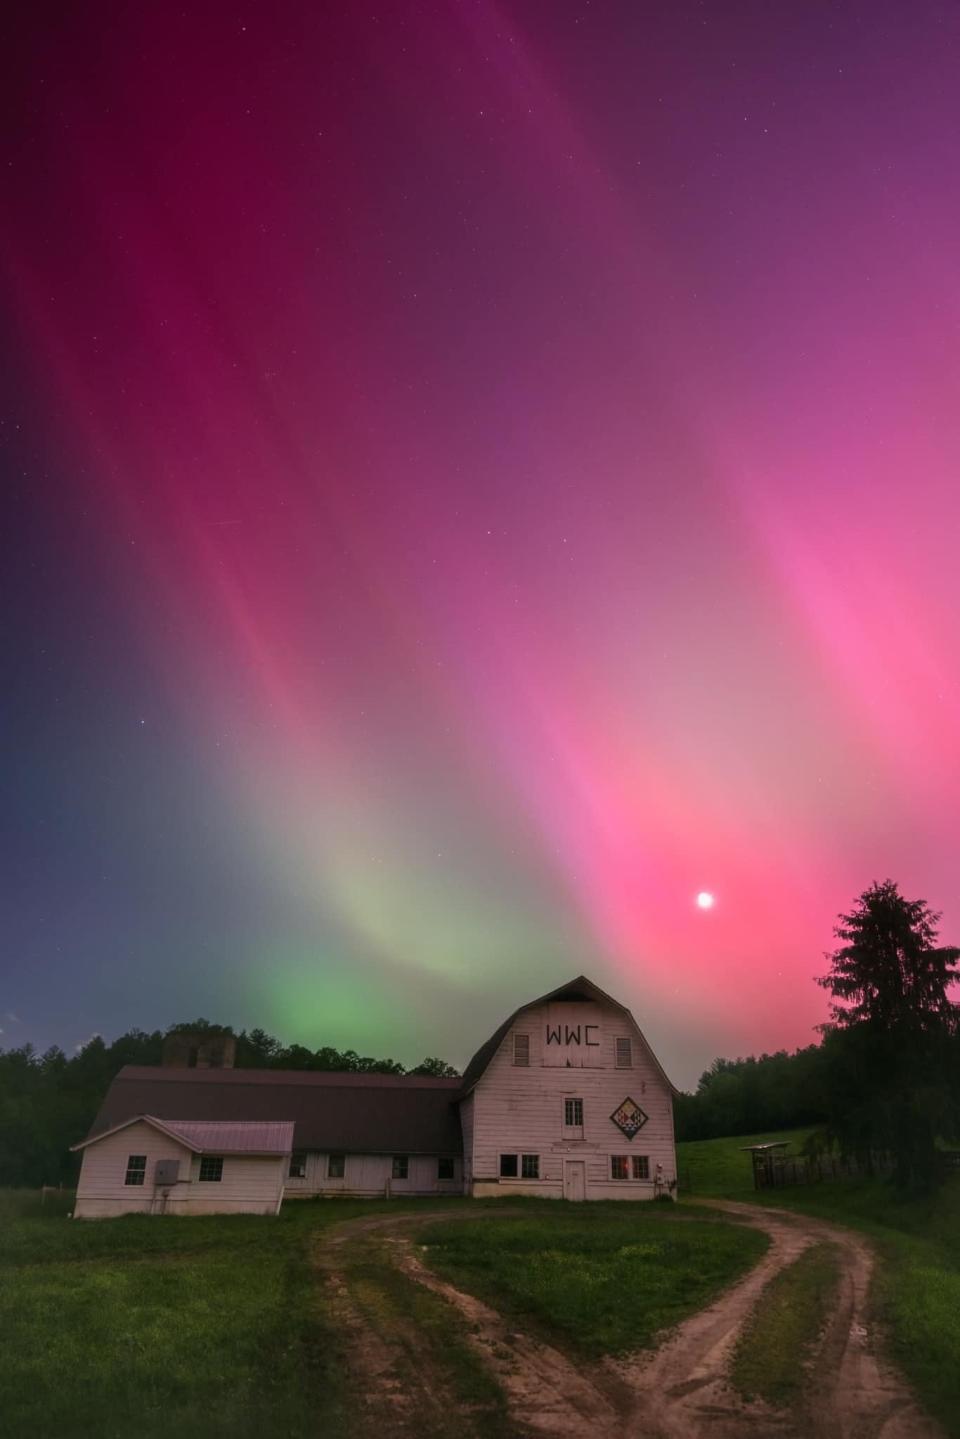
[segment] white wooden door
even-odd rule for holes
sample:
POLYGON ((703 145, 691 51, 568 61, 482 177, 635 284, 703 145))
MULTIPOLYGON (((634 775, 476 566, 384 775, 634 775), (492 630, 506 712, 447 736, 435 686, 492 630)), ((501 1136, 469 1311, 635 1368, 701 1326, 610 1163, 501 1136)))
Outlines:
POLYGON ((564 1198, 574 1201, 585 1201, 585 1162, 581 1160, 566 1160, 563 1169, 564 1191, 564 1198))

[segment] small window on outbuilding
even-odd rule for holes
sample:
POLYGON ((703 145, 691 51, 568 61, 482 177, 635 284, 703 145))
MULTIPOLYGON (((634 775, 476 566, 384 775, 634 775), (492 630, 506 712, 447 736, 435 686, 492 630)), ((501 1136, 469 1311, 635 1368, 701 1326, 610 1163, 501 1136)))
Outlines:
POLYGON ((650 1175, 649 1160, 649 1156, 643 1155, 633 1155, 632 1160, 633 1180, 649 1180, 650 1175))
POLYGON ((392 1178, 406 1180, 408 1177, 408 1167, 409 1163, 408 1156, 404 1155, 394 1155, 392 1163, 392 1178))
POLYGON ((454 1180, 454 1158, 442 1156, 438 1158, 438 1180, 454 1180))
POLYGON ((132 1155, 128 1157, 125 1179, 125 1186, 144 1186, 145 1180, 147 1157, 142 1155, 132 1155))
POLYGON ((345 1155, 332 1153, 328 1156, 327 1173, 328 1178, 343 1178, 345 1173, 345 1155))
POLYGON ((628 1163, 629 1157, 624 1155, 611 1155, 611 1178, 614 1180, 627 1180, 629 1176, 628 1163))
POLYGON ((632 1040, 628 1037, 617 1037, 615 1041, 615 1067, 620 1068, 632 1068, 632 1040))
POLYGON ((515 1033, 513 1037, 514 1041, 513 1062, 515 1066, 530 1067, 530 1033, 515 1033))
POLYGON ((223 1158, 219 1156, 211 1156, 203 1155, 200 1160, 199 1180, 203 1182, 221 1182, 223 1173, 223 1158))
POLYGON ((518 1175, 518 1156, 515 1154, 500 1154, 500 1177, 505 1178, 516 1178, 518 1175))
POLYGON ((288 1175, 291 1178, 306 1178, 307 1159, 306 1152, 302 1151, 295 1151, 291 1154, 288 1175))
POLYGON ((523 1154, 521 1158, 521 1176, 525 1179, 539 1179, 539 1154, 523 1154))

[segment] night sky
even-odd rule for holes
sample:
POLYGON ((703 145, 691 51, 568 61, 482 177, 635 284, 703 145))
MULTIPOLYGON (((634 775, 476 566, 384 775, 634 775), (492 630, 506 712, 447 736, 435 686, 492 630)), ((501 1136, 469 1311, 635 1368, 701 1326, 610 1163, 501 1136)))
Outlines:
POLYGON ((960 943, 957 824, 960 801, 960 293, 960 7, 920 0, 778 4, 767 0, 394 0, 24 6, 3 33, 0 280, 5 312, 0 409, 3 556, 0 1045, 63 1043, 204 1015, 308 1044, 461 1063, 515 1005, 584 971, 630 1006, 674 1079, 688 1086, 713 1057, 812 1043, 827 1002, 815 985, 837 911, 885 876, 944 911, 943 937, 960 943))

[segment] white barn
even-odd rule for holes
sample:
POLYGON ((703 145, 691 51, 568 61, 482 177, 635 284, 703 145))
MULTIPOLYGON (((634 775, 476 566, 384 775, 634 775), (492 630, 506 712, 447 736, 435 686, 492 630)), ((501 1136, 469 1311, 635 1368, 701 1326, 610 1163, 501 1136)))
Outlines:
POLYGON ((569 1199, 648 1199, 677 1190, 672 1105, 675 1091, 629 1011, 583 976, 517 1009, 477 1051, 461 1079, 369 1074, 212 1068, 125 1067, 114 1080, 87 1140, 75 1147, 84 1153, 75 1213, 82 1218, 125 1212, 277 1212, 282 1196, 341 1195, 359 1196, 464 1194, 480 1197, 526 1194, 569 1199), (172 1159, 180 1162, 176 1185, 167 1183, 172 1159))

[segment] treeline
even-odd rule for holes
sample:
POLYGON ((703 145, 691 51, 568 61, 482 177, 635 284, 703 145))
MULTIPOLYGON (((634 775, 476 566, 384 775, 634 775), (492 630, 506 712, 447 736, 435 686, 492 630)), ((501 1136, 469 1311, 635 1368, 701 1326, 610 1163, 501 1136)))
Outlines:
MULTIPOLYGON (((96 1035, 69 1058, 58 1046, 39 1054, 31 1045, 0 1051, 0 1186, 34 1186, 73 1182, 79 1167, 77 1158, 69 1148, 88 1132, 112 1079, 124 1065, 159 1065, 166 1036, 178 1033, 217 1035, 233 1034, 232 1029, 202 1019, 151 1032, 133 1029, 108 1044, 96 1035)), ((427 1075, 453 1078, 458 1072, 439 1058, 428 1058, 411 1070, 393 1059, 379 1059, 329 1047, 311 1050, 301 1045, 286 1045, 260 1028, 236 1033, 235 1067, 427 1075)))
POLYGON ((791 1053, 784 1051, 733 1060, 718 1058, 702 1075, 693 1094, 684 1093, 676 1100, 674 1109, 677 1140, 689 1140, 748 1134, 825 1123, 831 1115, 831 1055, 826 1044, 814 1044, 791 1053))

